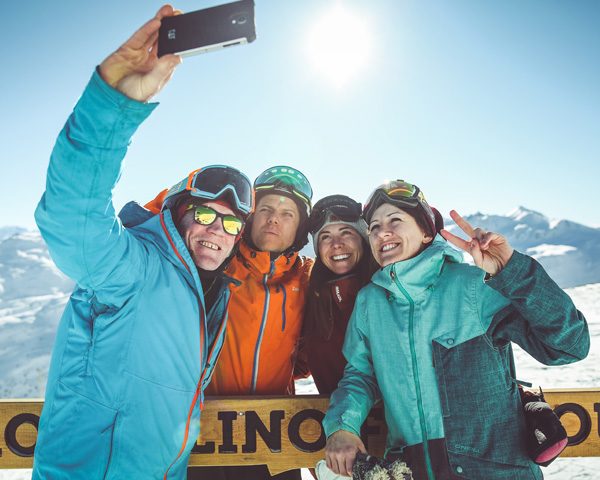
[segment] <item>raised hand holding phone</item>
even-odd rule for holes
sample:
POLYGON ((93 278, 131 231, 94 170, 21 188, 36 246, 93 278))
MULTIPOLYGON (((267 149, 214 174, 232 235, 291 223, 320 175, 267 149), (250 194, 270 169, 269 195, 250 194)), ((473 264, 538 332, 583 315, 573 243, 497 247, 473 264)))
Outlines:
POLYGON ((164 5, 158 11, 156 15, 139 29, 122 45, 102 62, 99 68, 99 73, 108 84, 130 98, 143 102, 147 101, 159 92, 170 79, 175 69, 181 61, 180 56, 169 54, 158 58, 157 53, 158 32, 163 18, 176 15, 181 12, 176 10, 170 5, 164 5))
POLYGON ((158 57, 169 54, 176 54, 183 57, 221 49, 232 46, 253 42, 256 38, 254 6, 254 0, 240 0, 228 3, 167 18, 162 22, 159 32, 158 49, 158 57))

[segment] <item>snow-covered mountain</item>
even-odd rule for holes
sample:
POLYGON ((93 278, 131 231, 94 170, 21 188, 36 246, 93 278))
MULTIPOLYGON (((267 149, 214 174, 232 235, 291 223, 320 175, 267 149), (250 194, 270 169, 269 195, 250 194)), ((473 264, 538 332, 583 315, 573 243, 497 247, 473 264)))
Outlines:
MULTIPOLYGON (((535 258, 542 264, 557 283, 564 288, 600 282, 600 229, 590 227, 567 220, 553 221, 542 214, 523 207, 519 207, 506 216, 478 213, 464 217, 471 225, 502 234, 506 237, 514 248, 535 258)), ((446 219, 447 228, 457 234, 457 228, 450 219, 446 219)))
POLYGON ((29 297, 36 297, 42 295, 51 295, 72 290, 73 282, 66 278, 57 268, 50 257, 46 246, 39 233, 23 231, 14 234, 0 242, 0 301, 4 302, 29 297))
POLYGON ((22 227, 14 226, 7 226, 3 227, 0 227, 0 241, 2 241, 18 233, 21 233, 26 231, 26 229, 22 227))
POLYGON ((73 287, 73 282, 64 276, 56 267, 50 258, 46 246, 38 232, 28 232, 22 229, 12 227, 0 230, 12 234, 0 242, 0 398, 34 397, 43 396, 50 354, 58 321, 65 304, 73 287))

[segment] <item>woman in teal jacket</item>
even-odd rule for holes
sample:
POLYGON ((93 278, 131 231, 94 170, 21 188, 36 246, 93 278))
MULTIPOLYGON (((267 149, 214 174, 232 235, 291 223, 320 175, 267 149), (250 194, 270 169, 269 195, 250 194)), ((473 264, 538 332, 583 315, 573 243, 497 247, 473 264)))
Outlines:
POLYGON ((128 204, 117 219, 112 203, 112 190, 119 177, 122 161, 133 132, 157 105, 144 102, 167 81, 179 58, 168 55, 158 60, 155 49, 149 49, 163 15, 173 15, 173 8, 166 6, 119 50, 107 58, 95 73, 58 138, 48 168, 46 191, 36 210, 36 221, 58 267, 77 282, 59 325, 54 346, 34 458, 33 479, 185 479, 189 454, 199 434, 203 394, 223 343, 227 317, 230 281, 220 273, 240 234, 243 221, 252 208, 251 185, 247 177, 231 167, 213 166, 195 171, 165 194, 158 216, 134 203, 128 204))
POLYGON ((461 254, 436 235, 434 215, 419 188, 402 181, 395 181, 378 187, 368 201, 363 213, 368 224, 371 249, 381 268, 358 296, 348 329, 343 351, 348 363, 338 389, 332 394, 330 406, 323 423, 328 439, 326 451, 327 466, 336 473, 349 475, 357 452, 365 450, 359 436, 361 426, 376 399, 383 399, 388 430, 386 457, 406 460, 417 479, 541 479, 541 469, 527 457, 525 444, 525 422, 516 380, 511 342, 517 343, 538 360, 547 365, 565 364, 585 358, 589 349, 589 335, 585 319, 568 297, 548 276, 535 260, 512 249, 503 236, 473 228, 454 211, 451 216, 472 240, 465 241, 442 229, 442 236, 473 256, 476 266, 463 263, 461 254))

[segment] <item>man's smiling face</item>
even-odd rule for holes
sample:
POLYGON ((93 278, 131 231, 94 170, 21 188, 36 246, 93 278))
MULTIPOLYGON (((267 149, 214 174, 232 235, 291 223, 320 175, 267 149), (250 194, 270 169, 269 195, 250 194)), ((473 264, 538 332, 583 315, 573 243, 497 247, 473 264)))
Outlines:
MULTIPOLYGON (((226 233, 223 228, 222 219, 218 217, 211 225, 202 225, 197 223, 194 219, 194 211, 190 210, 184 214, 180 221, 179 229, 186 246, 196 266, 201 269, 209 271, 217 270, 231 253, 236 241, 237 236, 226 233)), ((235 212, 230 208, 219 203, 209 201, 202 204, 222 214, 235 215, 235 212)))

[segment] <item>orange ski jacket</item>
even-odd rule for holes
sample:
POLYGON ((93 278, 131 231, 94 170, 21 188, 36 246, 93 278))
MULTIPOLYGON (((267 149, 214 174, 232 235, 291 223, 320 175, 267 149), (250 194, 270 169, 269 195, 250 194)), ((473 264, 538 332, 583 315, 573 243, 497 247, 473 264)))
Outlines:
POLYGON ((289 256, 282 255, 272 261, 269 252, 255 251, 242 239, 237 254, 226 270, 227 275, 243 283, 232 292, 228 312, 228 321, 225 341, 210 384, 206 391, 206 395, 280 395, 293 393, 293 372, 300 335, 310 271, 314 260, 295 253, 289 256))

